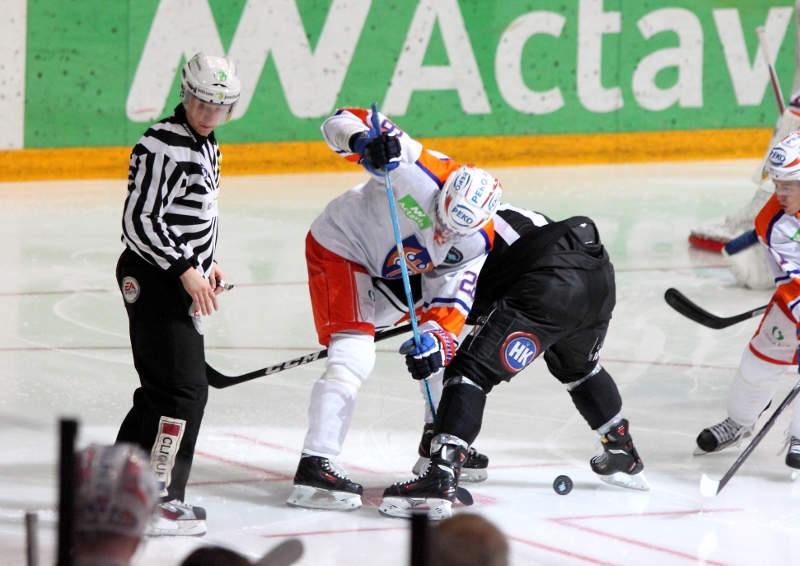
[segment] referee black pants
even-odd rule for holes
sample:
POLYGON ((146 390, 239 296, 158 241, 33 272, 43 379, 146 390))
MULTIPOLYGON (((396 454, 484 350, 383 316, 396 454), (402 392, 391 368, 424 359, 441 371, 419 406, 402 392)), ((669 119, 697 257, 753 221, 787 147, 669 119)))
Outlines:
POLYGON ((183 501, 196 443, 208 396, 208 383, 206 379, 203 336, 196 330, 189 314, 192 299, 184 290, 180 279, 153 266, 131 251, 125 250, 117 263, 116 277, 124 298, 129 321, 129 329, 134 365, 139 376, 140 386, 133 394, 133 405, 118 431, 117 442, 134 442, 151 454, 151 463, 156 472, 164 501, 176 499, 183 501))

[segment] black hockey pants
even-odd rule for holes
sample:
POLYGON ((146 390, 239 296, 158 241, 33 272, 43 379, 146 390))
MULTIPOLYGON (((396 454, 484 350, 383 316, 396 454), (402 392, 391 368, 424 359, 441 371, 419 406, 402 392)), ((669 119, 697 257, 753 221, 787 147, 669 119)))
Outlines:
POLYGON ((183 288, 180 279, 151 265, 130 250, 125 250, 118 261, 116 277, 124 298, 129 321, 129 329, 134 365, 138 373, 141 385, 133 394, 133 405, 120 427, 116 442, 130 442, 138 444, 149 453, 161 487, 162 500, 184 499, 185 488, 189 477, 196 443, 208 395, 208 383, 206 379, 203 336, 196 330, 189 314, 191 299, 183 288))

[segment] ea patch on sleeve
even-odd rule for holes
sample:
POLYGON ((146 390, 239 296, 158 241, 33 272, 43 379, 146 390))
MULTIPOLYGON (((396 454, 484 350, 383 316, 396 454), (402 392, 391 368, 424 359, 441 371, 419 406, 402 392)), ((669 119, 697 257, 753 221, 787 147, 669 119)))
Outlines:
POLYGON ((124 300, 128 303, 134 303, 139 298, 140 292, 140 286, 138 282, 134 277, 126 276, 123 280, 121 289, 124 300))
POLYGON ((515 373, 521 371, 535 359, 539 353, 540 349, 540 345, 538 340, 534 335, 523 332, 514 332, 507 337, 500 349, 501 360, 507 371, 515 373))
POLYGON ((158 427, 158 434, 151 453, 151 464, 156 474, 161 497, 167 496, 171 478, 171 474, 186 426, 186 421, 184 420, 161 416, 158 427))

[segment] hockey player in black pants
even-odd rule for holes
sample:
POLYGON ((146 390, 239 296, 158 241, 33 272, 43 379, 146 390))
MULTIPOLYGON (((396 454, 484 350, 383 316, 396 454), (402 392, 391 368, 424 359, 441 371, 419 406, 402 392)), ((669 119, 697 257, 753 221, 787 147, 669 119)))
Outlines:
MULTIPOLYGON (((448 517, 457 492, 461 464, 468 449, 480 431, 487 394, 502 381, 508 381, 542 353, 550 372, 565 385, 576 407, 591 428, 600 435, 604 451, 590 460, 591 469, 608 483, 641 490, 650 489, 642 473, 643 464, 633 444, 626 419, 621 416, 621 397, 614 381, 598 361, 615 303, 614 271, 594 223, 587 217, 576 217, 554 223, 541 214, 502 204, 494 219, 496 240, 478 279, 476 299, 467 323, 476 325, 444 372, 444 389, 434 423, 430 466, 417 478, 387 487, 379 511, 388 516, 407 517, 426 502, 432 519, 448 517)), ((406 360, 413 377, 420 380, 443 367, 436 351, 427 356, 411 351, 406 360)))

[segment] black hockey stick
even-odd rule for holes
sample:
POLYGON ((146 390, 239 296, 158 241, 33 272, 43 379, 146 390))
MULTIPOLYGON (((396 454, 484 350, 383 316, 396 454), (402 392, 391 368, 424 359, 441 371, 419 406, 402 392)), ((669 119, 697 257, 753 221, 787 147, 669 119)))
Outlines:
POLYGON ((737 459, 725 475, 719 480, 712 480, 705 474, 702 475, 700 488, 701 494, 706 497, 713 497, 718 494, 729 481, 739 468, 776 422, 778 417, 800 392, 800 380, 790 392, 759 432, 753 439, 750 444, 737 459))
POLYGON ((713 329, 723 329, 754 317, 759 316, 765 312, 768 305, 763 306, 731 317, 719 317, 703 309, 694 303, 679 291, 673 288, 669 288, 665 293, 664 297, 666 302, 679 313, 700 324, 713 329))
MULTIPOLYGON (((328 348, 308 354, 300 357, 238 376, 228 376, 221 373, 206 363, 206 375, 210 386, 217 389, 225 388, 279 372, 328 357, 328 348)), ((400 335, 411 330, 411 324, 401 326, 376 333, 375 338, 376 342, 400 335)))

